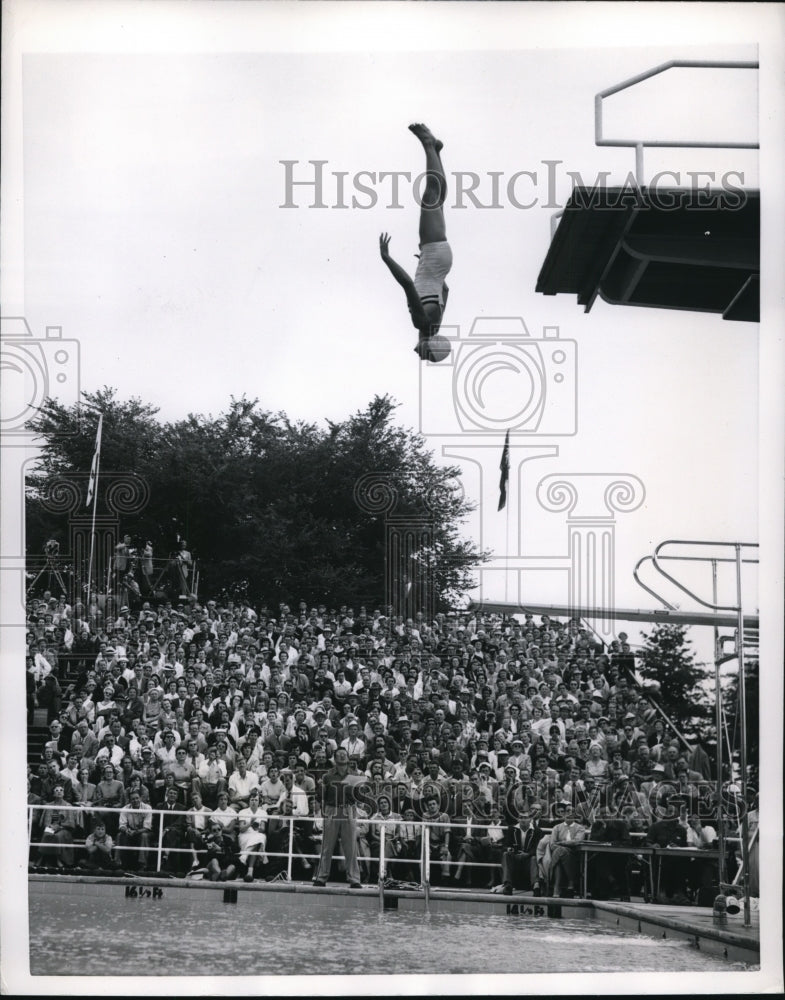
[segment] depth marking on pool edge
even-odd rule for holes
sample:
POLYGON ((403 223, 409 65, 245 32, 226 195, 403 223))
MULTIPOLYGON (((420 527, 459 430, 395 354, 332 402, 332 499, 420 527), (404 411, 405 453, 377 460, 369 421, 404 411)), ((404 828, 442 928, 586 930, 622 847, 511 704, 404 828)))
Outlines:
POLYGON ((164 898, 163 889, 157 886, 151 888, 143 886, 125 885, 124 898, 147 899, 160 899, 164 898))

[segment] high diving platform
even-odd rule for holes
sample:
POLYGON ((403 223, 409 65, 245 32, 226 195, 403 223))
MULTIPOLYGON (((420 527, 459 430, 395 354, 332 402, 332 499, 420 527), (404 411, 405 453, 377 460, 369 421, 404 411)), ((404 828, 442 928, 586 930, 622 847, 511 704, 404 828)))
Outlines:
POLYGON ((759 279, 760 191, 742 191, 738 207, 730 208, 726 191, 699 192, 675 188, 651 190, 626 187, 598 188, 576 187, 561 217, 538 278, 535 291, 547 295, 572 293, 588 313, 598 296, 610 304, 720 313, 725 320, 759 322, 759 279))
MULTIPOLYGON (((598 297, 610 304, 716 313, 726 320, 758 323, 760 312, 760 191, 726 184, 713 189, 693 183, 691 188, 660 186, 656 175, 648 185, 644 180, 644 150, 650 147, 759 149, 759 143, 750 141, 610 138, 603 133, 603 100, 671 69, 758 70, 758 62, 727 62, 672 60, 595 94, 595 145, 635 148, 635 169, 621 186, 575 186, 566 207, 552 218, 550 246, 536 282, 536 291, 546 295, 573 294, 588 313, 598 297)), ((669 170, 663 174, 675 178, 669 170)))

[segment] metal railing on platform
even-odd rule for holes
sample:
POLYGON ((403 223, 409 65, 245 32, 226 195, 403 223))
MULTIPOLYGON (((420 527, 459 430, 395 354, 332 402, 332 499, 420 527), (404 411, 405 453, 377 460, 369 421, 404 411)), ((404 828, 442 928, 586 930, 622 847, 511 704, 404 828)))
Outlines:
POLYGON ((669 70, 674 68, 758 70, 759 66, 758 61, 742 62, 683 60, 671 60, 608 88, 595 95, 595 145, 602 146, 635 147, 636 153, 635 175, 638 185, 643 187, 643 150, 648 147, 685 148, 706 148, 759 149, 759 143, 743 141, 699 140, 612 139, 603 136, 603 100, 613 95, 669 70))

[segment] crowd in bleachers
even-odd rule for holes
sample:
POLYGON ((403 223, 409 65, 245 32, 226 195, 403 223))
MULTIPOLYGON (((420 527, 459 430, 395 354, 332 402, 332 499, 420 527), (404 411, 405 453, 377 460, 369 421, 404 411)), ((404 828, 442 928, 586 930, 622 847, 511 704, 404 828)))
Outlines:
MULTIPOLYGON (((408 619, 363 608, 315 606, 252 608, 249 603, 188 600, 119 608, 115 617, 47 594, 28 601, 28 721, 45 709, 48 732, 28 765, 32 865, 50 868, 92 867, 102 870, 162 870, 217 879, 282 877, 290 850, 295 854, 293 877, 310 878, 321 830, 319 783, 338 747, 346 748, 357 783, 357 846, 364 880, 377 878, 382 825, 386 868, 402 879, 420 880, 423 830, 427 824, 432 877, 443 884, 576 892, 575 844, 585 839, 711 847, 715 837, 716 788, 711 762, 698 742, 688 745, 673 732, 635 680, 635 656, 623 632, 607 645, 579 621, 464 612, 408 619)), ((674 870, 663 895, 670 899, 711 890, 711 865, 674 870)), ((608 861, 598 864, 593 893, 628 897, 630 871, 608 861)))

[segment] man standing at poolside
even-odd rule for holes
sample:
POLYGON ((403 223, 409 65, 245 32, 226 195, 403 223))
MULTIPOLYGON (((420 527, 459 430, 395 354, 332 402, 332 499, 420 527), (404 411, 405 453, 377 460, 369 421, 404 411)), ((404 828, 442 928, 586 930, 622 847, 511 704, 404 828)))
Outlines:
POLYGON ((320 789, 324 827, 321 855, 316 876, 312 881, 315 886, 324 887, 329 877, 333 854, 336 844, 340 840, 350 887, 358 888, 362 885, 356 851, 356 821, 354 799, 354 789, 349 779, 349 755, 345 748, 339 747, 334 754, 334 766, 325 772, 320 781, 320 789))

